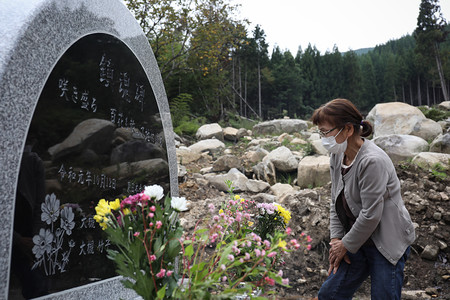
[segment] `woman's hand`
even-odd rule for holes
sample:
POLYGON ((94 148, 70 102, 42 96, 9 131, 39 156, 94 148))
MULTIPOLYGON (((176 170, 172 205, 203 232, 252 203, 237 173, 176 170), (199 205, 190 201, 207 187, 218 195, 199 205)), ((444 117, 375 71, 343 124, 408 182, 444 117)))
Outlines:
POLYGON ((330 275, 333 270, 334 275, 335 274, 343 258, 349 265, 351 263, 349 258, 346 253, 347 253, 347 250, 340 239, 332 239, 330 243, 331 247, 329 251, 329 260, 330 266, 328 271, 328 275, 330 275))

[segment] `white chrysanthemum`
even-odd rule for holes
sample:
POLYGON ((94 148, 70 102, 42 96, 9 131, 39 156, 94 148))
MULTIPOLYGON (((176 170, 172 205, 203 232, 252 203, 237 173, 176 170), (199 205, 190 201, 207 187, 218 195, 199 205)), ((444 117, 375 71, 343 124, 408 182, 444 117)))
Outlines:
POLYGON ((154 185, 150 186, 146 186, 143 193, 151 198, 155 198, 157 200, 159 200, 163 198, 164 196, 164 191, 162 187, 158 185, 154 185))
POLYGON ((186 201, 185 197, 173 197, 171 200, 171 207, 177 211, 179 212, 188 210, 187 203, 187 199, 186 201))

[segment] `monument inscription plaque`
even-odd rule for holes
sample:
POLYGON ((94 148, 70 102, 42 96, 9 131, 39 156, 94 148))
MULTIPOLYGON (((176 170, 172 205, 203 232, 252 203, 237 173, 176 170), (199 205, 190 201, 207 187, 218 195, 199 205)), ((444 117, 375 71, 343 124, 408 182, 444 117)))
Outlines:
POLYGON ((76 1, 36 0, 11 4, 2 11, 17 13, 19 8, 23 13, 8 34, 14 37, 0 54, 0 121, 2 140, 0 160, 0 192, 6 196, 1 204, 7 221, 0 233, 6 242, 1 249, 5 254, 0 269, 2 297, 13 299, 22 292, 26 298, 49 294, 46 298, 61 299, 91 299, 98 298, 107 299, 134 298, 134 292, 123 288, 115 274, 113 264, 106 257, 106 250, 111 246, 94 220, 95 206, 99 199, 115 200, 142 191, 144 185, 158 184, 174 196, 178 195, 176 157, 169 109, 160 74, 148 43, 135 20, 120 1, 76 1))

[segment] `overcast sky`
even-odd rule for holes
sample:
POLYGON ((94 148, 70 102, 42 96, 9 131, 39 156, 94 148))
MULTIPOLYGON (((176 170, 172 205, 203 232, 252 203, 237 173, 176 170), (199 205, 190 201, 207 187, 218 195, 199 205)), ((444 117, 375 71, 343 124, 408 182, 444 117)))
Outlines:
MULTIPOLYGON (((230 0, 235 4, 240 4, 241 17, 246 18, 251 22, 250 29, 253 30, 256 24, 260 24, 266 35, 266 41, 269 45, 269 56, 275 43, 283 50, 288 49, 295 56, 300 45, 305 50, 309 43, 314 46, 323 54, 328 50, 332 50, 335 44, 341 52, 376 46, 412 33, 416 27, 420 4, 421 0, 230 0)), ((440 0, 441 11, 445 19, 450 23, 450 0, 440 0)))

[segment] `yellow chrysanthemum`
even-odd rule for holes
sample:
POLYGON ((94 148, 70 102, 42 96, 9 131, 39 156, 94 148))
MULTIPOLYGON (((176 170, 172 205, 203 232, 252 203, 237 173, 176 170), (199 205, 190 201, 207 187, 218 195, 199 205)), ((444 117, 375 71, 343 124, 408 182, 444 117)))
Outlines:
POLYGON ((278 245, 280 248, 286 249, 287 242, 285 241, 280 239, 278 245))
POLYGON ((290 212, 282 207, 281 205, 275 204, 275 205, 280 216, 283 217, 285 224, 288 224, 291 218, 291 216, 290 212))
POLYGON ((253 226, 254 224, 254 222, 248 221, 248 226, 253 226))
POLYGON ((95 208, 97 214, 94 216, 94 220, 96 220, 102 228, 104 231, 107 227, 108 218, 107 216, 111 213, 111 209, 110 205, 105 199, 101 199, 98 204, 95 208))
POLYGON ((132 211, 128 208, 124 208, 123 210, 123 214, 125 215, 129 215, 131 212, 132 211))
POLYGON ((120 207, 120 201, 119 199, 115 199, 115 201, 113 201, 109 202, 109 203, 111 210, 118 210, 120 207))
POLYGON ((219 214, 223 214, 224 213, 223 209, 220 209, 219 212, 219 214))
POLYGON ((235 195, 234 198, 235 200, 239 200, 240 198, 240 196, 239 195, 235 195))

